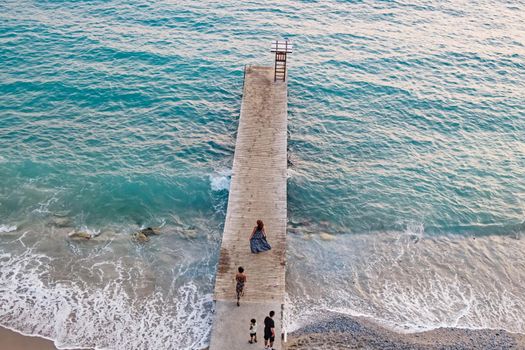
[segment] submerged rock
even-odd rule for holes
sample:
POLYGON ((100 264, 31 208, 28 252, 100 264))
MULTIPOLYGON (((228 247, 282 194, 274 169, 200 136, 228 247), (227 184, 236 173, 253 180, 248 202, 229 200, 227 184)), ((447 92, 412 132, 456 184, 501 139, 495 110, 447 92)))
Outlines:
POLYGON ((149 237, 145 234, 142 232, 140 231, 134 234, 134 239, 138 241, 139 242, 145 242, 149 241, 149 237))
POLYGON ((50 220, 50 224, 57 227, 66 227, 71 226, 71 221, 69 218, 65 217, 54 217, 50 220))
POLYGON ((146 228, 139 231, 139 232, 147 236, 154 235, 159 235, 160 233, 159 229, 148 227, 146 228))
POLYGON ((328 241, 336 239, 334 238, 336 237, 328 233, 323 232, 321 233, 320 234, 320 238, 323 240, 328 241))
POLYGON ((154 235, 159 235, 160 233, 159 229, 155 228, 148 227, 143 229, 142 229, 134 234, 133 233, 133 238, 137 241, 142 243, 143 242, 148 242, 149 240, 149 236, 154 235))
POLYGON ((95 237, 95 236, 87 232, 79 231, 75 231, 71 232, 67 235, 71 238, 78 238, 87 239, 87 240, 92 238, 95 237))
POLYGON ((197 230, 193 229, 188 229, 190 230, 186 230, 182 231, 181 236, 187 239, 193 239, 197 238, 198 234, 197 230))

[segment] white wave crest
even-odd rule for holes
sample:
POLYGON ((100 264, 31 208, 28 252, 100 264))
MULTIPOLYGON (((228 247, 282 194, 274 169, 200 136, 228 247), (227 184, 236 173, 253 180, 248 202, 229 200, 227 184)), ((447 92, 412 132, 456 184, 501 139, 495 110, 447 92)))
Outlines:
POLYGON ((290 275, 297 276, 294 280, 287 280, 287 289, 290 294, 289 315, 286 320, 289 332, 316 320, 320 312, 327 311, 372 318, 380 323, 398 331, 415 332, 444 327, 504 329, 511 332, 525 333, 525 322, 522 315, 525 310, 525 301, 519 281, 525 279, 525 259, 521 253, 525 248, 525 243, 512 237, 495 235, 474 238, 452 235, 424 236, 423 225, 415 225, 402 232, 375 233, 371 235, 342 235, 336 241, 329 241, 322 245, 314 246, 299 238, 291 238, 288 268, 290 275), (295 258, 295 251, 300 251, 302 258, 295 258))
POLYGON ((408 222, 404 234, 417 237, 419 238, 423 238, 425 232, 424 228, 424 224, 420 222, 408 222))
POLYGON ((118 260, 114 263, 93 264, 89 274, 96 277, 101 275, 100 270, 104 269, 113 277, 95 288, 82 281, 56 280, 50 278, 53 266, 61 262, 27 250, 21 254, 0 253, 0 263, 10 268, 0 270, 0 324, 27 334, 37 334, 53 340, 58 348, 92 347, 96 349, 201 349, 206 347, 209 340, 213 302, 210 294, 202 294, 196 284, 191 281, 170 289, 168 293, 153 286, 149 289, 144 286, 146 272, 131 268, 118 260))
POLYGON ((222 170, 215 174, 210 175, 209 177, 211 185, 211 189, 214 191, 221 191, 225 190, 229 191, 231 180, 231 170, 222 170))
POLYGON ((15 225, 0 225, 0 233, 3 233, 15 231, 17 230, 17 226, 15 225))

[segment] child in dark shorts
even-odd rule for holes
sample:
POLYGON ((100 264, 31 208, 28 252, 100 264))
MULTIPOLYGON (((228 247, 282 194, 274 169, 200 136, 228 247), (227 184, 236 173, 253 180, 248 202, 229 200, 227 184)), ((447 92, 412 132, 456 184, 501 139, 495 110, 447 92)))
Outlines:
POLYGON ((250 338, 249 343, 252 344, 257 342, 256 330, 257 324, 255 319, 251 319, 250 324, 249 331, 250 329, 250 338))
POLYGON ((273 318, 274 314, 275 316, 275 311, 270 311, 269 316, 266 317, 264 321, 264 325, 265 325, 264 331, 265 349, 273 350, 273 345, 275 338, 275 324, 273 318))

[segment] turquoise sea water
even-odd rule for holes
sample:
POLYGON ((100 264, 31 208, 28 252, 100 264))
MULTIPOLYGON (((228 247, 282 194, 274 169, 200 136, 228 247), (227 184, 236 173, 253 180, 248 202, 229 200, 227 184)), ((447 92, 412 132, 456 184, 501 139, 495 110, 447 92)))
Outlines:
POLYGON ((37 333, 56 340, 57 345, 120 348, 199 348, 207 345, 211 319, 213 278, 226 206, 245 64, 271 64, 270 41, 285 37, 295 42, 289 70, 289 265, 286 285, 290 301, 289 330, 311 321, 320 309, 369 316, 396 328, 410 331, 445 326, 502 328, 525 333, 523 285, 525 266, 521 236, 525 214, 525 4, 517 2, 349 1, 222 2, 158 1, 3 1, 0 5, 0 324, 28 333, 37 333), (145 245, 135 244, 130 234, 145 226, 161 226, 162 234, 145 245), (67 237, 74 230, 93 232, 98 238, 80 243, 67 237))

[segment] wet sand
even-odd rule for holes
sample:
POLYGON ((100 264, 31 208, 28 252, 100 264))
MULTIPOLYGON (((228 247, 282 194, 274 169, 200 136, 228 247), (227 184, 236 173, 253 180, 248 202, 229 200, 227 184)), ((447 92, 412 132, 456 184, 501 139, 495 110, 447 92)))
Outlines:
POLYGON ((2 327, 0 327, 0 350, 54 350, 58 349, 54 346, 53 342, 47 339, 36 336, 26 336, 2 327))
MULTIPOLYGON (((59 350, 54 344, 51 340, 38 336, 34 336, 24 335, 11 330, 0 326, 0 350, 59 350)), ((74 350, 91 350, 93 349, 86 348, 84 349, 78 348, 74 350)), ((64 350, 72 350, 74 349, 61 349, 64 350)))
POLYGON ((313 325, 309 325, 289 334, 286 346, 286 350, 314 349, 337 350, 335 349, 406 350, 465 350, 469 349, 480 350, 518 350, 525 349, 525 335, 499 330, 484 329, 478 330, 451 328, 442 328, 424 332, 407 334, 392 331, 364 318, 336 315, 327 317, 313 325))

